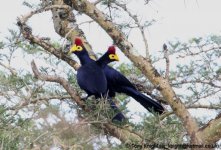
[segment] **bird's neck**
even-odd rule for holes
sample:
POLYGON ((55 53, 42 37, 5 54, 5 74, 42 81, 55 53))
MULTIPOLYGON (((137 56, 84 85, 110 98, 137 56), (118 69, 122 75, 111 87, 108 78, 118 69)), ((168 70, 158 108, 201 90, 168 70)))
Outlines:
POLYGON ((89 54, 86 52, 80 55, 78 55, 78 56, 80 60, 81 65, 84 65, 89 63, 94 62, 94 60, 90 58, 89 54))
POLYGON ((106 66, 107 66, 107 63, 108 65, 111 61, 108 59, 108 55, 106 52, 102 57, 97 60, 96 63, 103 68, 106 66))

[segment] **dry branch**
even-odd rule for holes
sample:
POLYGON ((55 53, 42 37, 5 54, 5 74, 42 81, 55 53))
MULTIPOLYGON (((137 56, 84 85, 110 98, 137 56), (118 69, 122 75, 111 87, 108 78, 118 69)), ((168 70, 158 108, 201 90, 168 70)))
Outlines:
POLYGON ((83 108, 85 107, 85 105, 81 100, 80 96, 78 94, 68 82, 64 78, 56 76, 52 76, 43 74, 39 72, 33 60, 31 63, 32 70, 36 78, 42 80, 42 81, 46 81, 58 83, 63 86, 64 89, 69 93, 72 98, 78 105, 79 106, 83 108))
MULTIPOLYGON (((89 55, 92 59, 96 59, 97 58, 95 54, 92 50, 91 46, 87 41, 85 35, 84 37, 84 32, 79 28, 79 24, 76 23, 75 17, 72 11, 68 10, 57 9, 53 9, 51 10, 53 18, 52 16, 54 25, 55 31, 61 36, 71 41, 72 41, 77 37, 81 37, 81 38, 83 41, 85 47, 89 54, 89 55)), ((64 0, 55 0, 57 1, 53 1, 53 5, 60 5, 64 4, 63 1, 64 0)))
POLYGON ((220 139, 221 131, 221 112, 216 118, 212 120, 204 126, 205 127, 200 128, 199 132, 197 134, 202 137, 202 141, 203 140, 205 144, 213 144, 220 140, 221 138, 220 139))
POLYGON ((11 108, 8 108, 8 110, 19 110, 31 104, 35 104, 39 102, 52 100, 53 99, 57 99, 62 100, 67 99, 71 99, 71 97, 69 96, 43 96, 45 97, 41 97, 28 100, 30 101, 24 100, 22 101, 17 105, 11 108))
POLYGON ((187 106, 188 109, 196 109, 200 108, 204 109, 208 109, 221 110, 221 105, 204 105, 194 104, 196 105, 187 106))
POLYGON ((194 83, 205 84, 212 86, 210 87, 219 88, 220 90, 221 87, 221 86, 220 86, 217 84, 213 83, 212 79, 210 80, 204 80, 196 79, 198 80, 194 79, 196 80, 191 80, 187 81, 189 80, 184 80, 173 83, 172 82, 173 87, 175 85, 190 84, 194 83))
POLYGON ((77 70, 78 69, 80 65, 75 61, 68 56, 67 55, 66 53, 62 52, 62 50, 60 49, 55 48, 53 45, 48 42, 45 41, 41 38, 35 37, 37 36, 32 35, 32 32, 27 32, 31 30, 32 29, 25 24, 20 23, 22 22, 23 18, 19 18, 18 20, 18 24, 20 28, 20 30, 25 39, 29 40, 32 44, 36 44, 40 46, 45 50, 50 53, 57 57, 59 59, 61 59, 68 63, 68 64, 77 70))
POLYGON ((7 69, 11 72, 12 75, 16 76, 17 74, 16 70, 10 66, 8 65, 6 65, 1 62, 0 61, 0 66, 1 66, 7 69))
POLYGON ((45 11, 47 11, 53 9, 63 9, 70 10, 71 8, 67 5, 54 5, 46 7, 45 7, 32 11, 29 13, 25 15, 24 15, 21 17, 20 18, 21 23, 24 24, 29 20, 27 19, 30 19, 33 15, 41 13, 45 11))
MULTIPOLYGON (((205 49, 202 49, 198 52, 189 52, 183 55, 179 55, 177 58, 185 58, 191 56, 195 56, 203 53, 207 53, 215 50, 220 50, 221 48, 221 47, 217 46, 219 47, 214 47, 210 48, 203 50, 205 49)), ((199 45, 198 47, 200 47, 199 45)), ((182 48, 181 50, 183 50, 182 48)))
POLYGON ((166 70, 165 77, 168 81, 169 79, 169 71, 170 67, 169 54, 168 49, 166 44, 164 44, 163 47, 164 53, 164 57, 166 61, 166 70))

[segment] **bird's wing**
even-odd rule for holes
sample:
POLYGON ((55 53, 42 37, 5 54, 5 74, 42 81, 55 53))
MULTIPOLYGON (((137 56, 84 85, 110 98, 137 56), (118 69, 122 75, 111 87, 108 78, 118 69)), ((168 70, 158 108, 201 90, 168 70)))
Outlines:
POLYGON ((106 90, 107 86, 106 79, 103 72, 100 68, 96 68, 96 66, 90 65, 84 65, 86 66, 82 66, 78 71, 77 76, 77 80, 80 87, 84 90, 93 94, 98 93, 104 93, 106 90))
POLYGON ((106 77, 108 81, 108 83, 110 82, 112 84, 116 84, 116 86, 124 86, 129 87, 135 89, 136 89, 134 85, 122 74, 118 71, 114 69, 109 66, 106 66, 108 67, 104 67, 106 68, 104 69, 106 77))

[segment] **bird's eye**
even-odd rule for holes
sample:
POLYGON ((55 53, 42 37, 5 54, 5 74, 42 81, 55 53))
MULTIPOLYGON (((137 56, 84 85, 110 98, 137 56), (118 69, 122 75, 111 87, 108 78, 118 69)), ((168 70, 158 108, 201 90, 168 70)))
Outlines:
POLYGON ((81 51, 83 48, 81 46, 77 46, 76 49, 77 51, 81 51))
POLYGON ((109 54, 109 59, 112 61, 119 61, 119 59, 117 55, 115 54, 109 54))
POLYGON ((110 54, 109 57, 110 59, 114 59, 116 57, 112 54, 110 54))

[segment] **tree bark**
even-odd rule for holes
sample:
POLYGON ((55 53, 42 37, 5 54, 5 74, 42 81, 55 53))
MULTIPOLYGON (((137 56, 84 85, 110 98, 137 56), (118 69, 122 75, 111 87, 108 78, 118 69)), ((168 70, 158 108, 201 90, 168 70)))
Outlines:
POLYGON ((205 127, 200 128, 199 132, 196 134, 201 137, 204 142, 204 144, 213 144, 220 140, 221 138, 221 112, 216 118, 212 120, 204 126, 205 127))
MULTIPOLYGON (((96 59, 96 55, 95 54, 92 50, 92 49, 91 45, 87 42, 85 35, 84 37, 84 32, 79 28, 77 23, 76 22, 75 17, 72 11, 67 10, 63 9, 51 9, 54 26, 56 33, 57 33, 61 36, 65 38, 70 40, 71 42, 77 37, 81 37, 82 40, 85 47, 89 54, 89 55, 92 59, 96 59)), ((54 3, 52 4, 57 5, 64 5, 64 4, 63 0, 57 0, 52 2, 54 3)))

